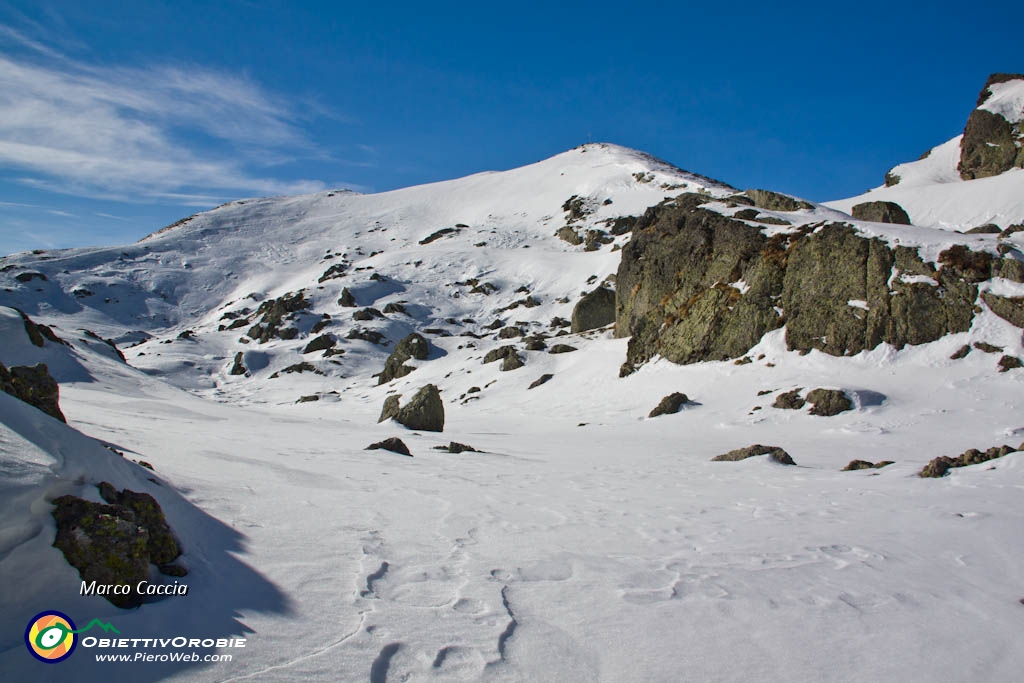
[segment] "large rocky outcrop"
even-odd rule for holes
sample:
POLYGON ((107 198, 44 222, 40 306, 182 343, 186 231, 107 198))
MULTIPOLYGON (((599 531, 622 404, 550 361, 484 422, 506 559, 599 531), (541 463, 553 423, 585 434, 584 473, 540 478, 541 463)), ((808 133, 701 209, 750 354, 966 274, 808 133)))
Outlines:
POLYGON ((34 366, 13 366, 9 370, 0 362, 0 390, 13 396, 37 408, 43 412, 63 422, 67 422, 59 406, 59 387, 57 382, 49 373, 47 365, 40 363, 34 366))
MULTIPOLYGON (((978 296, 977 283, 996 275, 1018 279, 1019 263, 957 245, 941 253, 938 264, 925 263, 915 250, 860 235, 852 226, 840 223, 822 223, 767 237, 757 228, 702 207, 710 199, 690 193, 648 210, 641 218, 624 250, 617 277, 616 335, 631 337, 623 375, 657 353, 677 364, 742 357, 765 333, 785 325, 788 348, 800 351, 815 349, 834 355, 851 355, 886 342, 896 347, 933 341, 949 333, 969 330, 978 296)), ((1012 304, 996 303, 1006 310, 1012 304)))
MULTIPOLYGON (((968 119, 961 142, 961 153, 958 169, 962 178, 966 180, 994 176, 1016 167, 1024 169, 1024 132, 1020 121, 1010 122, 1000 114, 978 108, 973 111, 968 119)), ((982 106, 991 95, 990 86, 1014 80, 1024 80, 1024 74, 994 74, 989 77, 979 97, 978 106, 982 106)))

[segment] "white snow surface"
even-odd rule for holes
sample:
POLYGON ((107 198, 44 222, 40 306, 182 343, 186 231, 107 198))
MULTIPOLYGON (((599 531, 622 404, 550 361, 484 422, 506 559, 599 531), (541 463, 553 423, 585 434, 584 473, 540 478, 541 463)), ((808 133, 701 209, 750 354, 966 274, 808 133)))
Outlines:
MULTIPOLYGON (((997 356, 976 350, 960 361, 948 359, 961 345, 983 340, 1021 356, 1021 332, 985 309, 968 332, 898 351, 885 345, 849 358, 787 352, 782 329, 769 334, 748 354, 753 363, 712 362, 680 367, 659 359, 619 379, 627 342, 606 329, 557 339, 578 348, 572 353, 521 352, 527 365, 510 373, 480 362, 486 351, 509 343, 483 328, 494 319, 553 334, 552 317, 569 318, 575 301, 615 272, 624 235, 590 253, 552 236, 568 219, 561 205, 575 194, 594 212, 574 223, 581 232, 688 190, 724 197, 734 190, 614 145, 589 145, 528 167, 377 195, 338 193, 233 202, 131 246, 13 255, 2 262, 0 305, 19 307, 72 344, 31 346, 17 312, 0 307, 0 359, 6 366, 45 362, 59 381, 67 426, 2 393, 0 401, 0 680, 69 680, 292 681, 683 681, 1018 680, 1024 659, 1018 636, 1023 606, 1024 453, 1016 453, 931 480, 915 476, 932 457, 1024 440, 1024 371, 996 372, 997 356), (55 529, 47 500, 68 492, 99 501, 95 485, 103 480, 156 496, 183 545, 189 592, 124 612, 99 597, 81 597, 77 573, 51 545, 55 529), (108 664, 80 645, 69 661, 47 667, 28 656, 21 637, 32 614, 58 608, 81 624, 100 617, 129 638, 247 638, 230 662, 108 664), (296 340, 243 344, 221 316, 301 288, 313 304, 296 340), (447 417, 444 433, 414 432, 376 418, 387 394, 408 396, 429 382, 441 388, 447 417), (412 374, 379 387, 375 377, 396 339, 428 328, 453 335, 426 334, 433 350, 412 374), (771 407, 780 392, 811 387, 844 388, 855 409, 830 418, 771 407), (711 456, 755 443, 783 446, 799 465, 787 468, 760 458, 710 463, 711 456), (404 301, 408 312, 357 324, 335 300, 348 286, 362 308, 404 301), (345 354, 329 358, 301 353, 322 313, 345 354), (661 398, 677 390, 691 399, 676 415, 645 417, 661 398), (414 458, 363 448, 390 435, 404 439, 414 458), (343 338, 359 326, 385 333, 390 346, 343 338), (840 472, 854 458, 896 462, 880 470, 840 472), (82 328, 118 341, 127 365, 82 328), (305 359, 323 373, 271 374, 305 359), (452 440, 483 452, 454 454, 433 449, 452 440), (466 278, 495 284, 497 293, 471 294, 466 278), (345 275, 316 283, 326 269, 346 259, 345 275), (456 223, 467 226, 425 245, 419 240, 456 223), (227 374, 239 351, 252 377, 227 374), (541 305, 498 311, 530 295, 541 305), (14 276, 29 270, 46 276, 21 283, 14 276), (526 388, 545 372, 555 377, 534 390, 526 388)), ((865 233, 937 252, 954 241, 994 250, 994 236, 968 236, 920 227, 854 223, 865 233)), ((843 215, 818 207, 779 215, 798 226, 843 215)), ((1016 284, 998 281, 992 288, 1014 293, 1016 284)))
POLYGON ((1017 79, 990 85, 987 89, 992 93, 978 108, 1000 115, 1010 123, 1018 123, 1024 120, 1024 80, 1017 79))

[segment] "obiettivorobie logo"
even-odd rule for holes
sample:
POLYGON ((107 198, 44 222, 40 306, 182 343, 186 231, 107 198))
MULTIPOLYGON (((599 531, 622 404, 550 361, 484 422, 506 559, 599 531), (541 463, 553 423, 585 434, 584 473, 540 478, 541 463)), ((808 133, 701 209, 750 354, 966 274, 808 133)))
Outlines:
POLYGON ((56 663, 67 659, 75 650, 78 645, 88 649, 96 648, 95 661, 117 662, 233 662, 233 655, 216 653, 201 655, 196 649, 244 648, 247 643, 245 638, 188 638, 181 636, 170 638, 98 638, 92 635, 83 638, 79 635, 98 627, 104 634, 111 633, 121 636, 121 632, 111 624, 93 618, 85 628, 79 629, 68 615, 52 610, 39 613, 31 619, 26 629, 24 638, 27 649, 39 662, 56 663), (132 648, 135 652, 124 652, 132 648))
POLYGON ((29 623, 25 635, 26 646, 35 658, 46 663, 56 663, 68 658, 74 651, 78 643, 77 635, 88 631, 94 627, 99 627, 105 632, 121 633, 114 627, 95 618, 84 629, 76 630, 74 622, 65 614, 52 610, 37 614, 29 623))

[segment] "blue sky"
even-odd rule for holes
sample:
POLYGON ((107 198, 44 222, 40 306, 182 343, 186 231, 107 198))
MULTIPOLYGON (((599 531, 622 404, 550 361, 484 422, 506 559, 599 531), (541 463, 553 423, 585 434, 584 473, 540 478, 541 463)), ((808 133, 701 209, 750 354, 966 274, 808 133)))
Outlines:
POLYGON ((481 3, 256 2, 250 0, 139 2, 0 0, 0 254, 28 249, 129 242, 196 211, 239 197, 296 193, 341 187, 378 191, 531 163, 593 139, 641 149, 684 168, 742 187, 768 187, 816 200, 843 198, 880 184, 885 170, 959 133, 989 72, 1024 71, 1016 19, 1006 3, 830 3, 545 2, 481 3))

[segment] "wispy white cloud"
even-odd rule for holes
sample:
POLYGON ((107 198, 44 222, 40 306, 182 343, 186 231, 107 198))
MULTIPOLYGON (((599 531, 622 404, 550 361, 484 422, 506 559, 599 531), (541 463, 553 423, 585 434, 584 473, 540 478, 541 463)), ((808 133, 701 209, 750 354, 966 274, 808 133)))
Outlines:
POLYGON ((158 201, 200 205, 244 195, 290 194, 323 190, 324 184, 315 180, 282 180, 267 171, 271 166, 320 155, 295 122, 302 118, 284 98, 273 95, 246 77, 192 65, 123 67, 99 66, 72 59, 10 27, 0 25, 0 167, 16 171, 24 184, 54 192, 121 201, 158 201), (2 45, 20 46, 16 54, 2 45))

